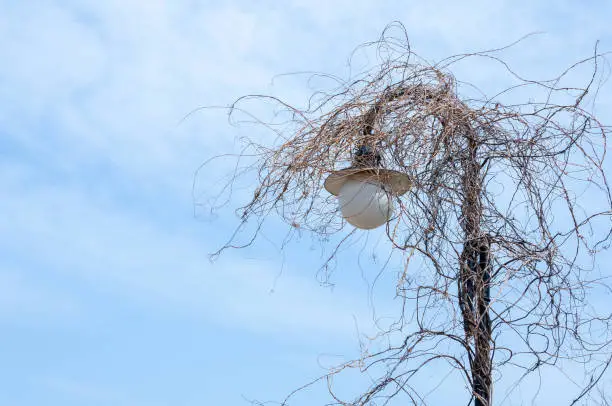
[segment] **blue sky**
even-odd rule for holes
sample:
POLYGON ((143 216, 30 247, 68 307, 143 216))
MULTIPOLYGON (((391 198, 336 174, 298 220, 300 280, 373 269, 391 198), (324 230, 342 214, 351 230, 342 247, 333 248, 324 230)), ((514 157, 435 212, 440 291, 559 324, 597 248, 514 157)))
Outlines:
MULTIPOLYGON (((193 214, 192 184, 196 168, 212 155, 233 150, 235 136, 256 134, 257 129, 229 127, 222 111, 200 111, 179 125, 182 116, 201 106, 230 104, 240 94, 273 93, 298 103, 310 96, 306 83, 295 78, 271 80, 277 74, 300 71, 319 71, 346 76, 348 55, 357 45, 377 38, 386 24, 397 19, 405 24, 414 50, 431 62, 452 54, 501 46, 533 31, 543 32, 506 55, 520 72, 537 79, 552 77, 571 62, 590 55, 597 39, 602 50, 612 50, 612 4, 602 1, 464 1, 288 0, 284 1, 108 0, 0 0, 0 212, 0 405, 246 405, 245 399, 281 400, 288 392, 324 372, 320 367, 356 354, 359 348, 357 328, 367 332, 372 322, 367 283, 376 273, 372 270, 338 266, 332 289, 319 286, 316 273, 320 258, 307 236, 281 256, 270 244, 257 250, 231 251, 212 264, 207 256, 225 240, 237 220, 226 212, 214 221, 193 214)), ((492 93, 507 83, 485 62, 472 61, 457 66, 456 76, 492 93)), ((580 390, 569 382, 541 392, 536 404, 571 398, 580 390)), ((397 304, 393 301, 392 280, 376 294, 378 312, 391 315, 397 304)), ((603 86, 596 110, 605 121, 612 122, 610 84, 603 86)), ((529 404, 537 391, 529 384, 504 400, 505 405, 529 404)), ((462 382, 448 383, 428 400, 442 399, 462 391, 462 382)), ((323 392, 314 390, 294 404, 318 404, 323 392)), ((281 239, 284 229, 271 226, 270 240, 281 239)), ((358 385, 359 377, 350 377, 339 385, 358 385)), ((228 167, 220 164, 208 171, 221 174, 228 167)), ((441 368, 431 372, 433 379, 447 373, 441 368)), ((206 188, 206 173, 198 179, 200 188, 206 188)))

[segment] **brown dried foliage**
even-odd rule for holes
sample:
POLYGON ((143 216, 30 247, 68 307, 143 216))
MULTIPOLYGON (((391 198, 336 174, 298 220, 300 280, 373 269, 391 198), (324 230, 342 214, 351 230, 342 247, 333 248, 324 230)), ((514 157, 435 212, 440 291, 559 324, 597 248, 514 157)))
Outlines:
MULTIPOLYGON (((502 49, 451 57, 433 65, 423 62, 410 50, 407 39, 391 37, 386 30, 380 40, 368 45, 377 48, 381 63, 373 70, 349 82, 338 80, 339 88, 329 93, 317 93, 307 108, 301 110, 270 96, 248 96, 239 100, 229 109, 232 115, 246 99, 272 100, 292 117, 279 132, 279 143, 261 146, 251 139, 249 145, 255 153, 257 181, 251 201, 238 210, 244 223, 253 220, 260 225, 269 214, 279 215, 289 226, 324 236, 339 233, 343 245, 355 234, 342 220, 334 200, 321 186, 329 172, 349 165, 355 146, 365 143, 374 146, 382 154, 384 166, 408 174, 415 184, 407 194, 396 199, 396 213, 385 229, 391 248, 407 253, 405 261, 417 261, 424 279, 417 285, 404 275, 398 276, 398 293, 405 303, 396 321, 378 335, 388 341, 378 352, 365 351, 360 359, 338 366, 325 375, 335 404, 386 404, 401 394, 415 404, 423 403, 418 390, 410 383, 428 365, 442 361, 461 372, 468 387, 473 387, 471 370, 476 352, 472 331, 481 320, 477 314, 466 314, 461 283, 464 246, 486 241, 490 278, 489 286, 471 286, 479 296, 487 288, 491 296, 485 313, 490 317, 490 357, 493 369, 520 368, 527 375, 565 358, 584 363, 596 374, 609 358, 610 309, 594 309, 588 301, 590 289, 608 285, 593 269, 591 257, 609 245, 612 200, 604 169, 608 129, 585 106, 588 93, 596 93, 602 56, 597 51, 550 81, 532 81, 519 77, 498 55, 502 49), (516 84, 493 97, 461 99, 458 82, 449 69, 464 58, 484 58, 498 63, 516 84), (349 401, 337 398, 330 382, 333 376, 348 368, 379 372, 371 386, 349 401), (594 68, 584 87, 561 86, 566 75, 586 65, 594 68), (515 90, 541 95, 541 101, 504 105, 500 100, 515 90), (466 211, 466 200, 474 203, 466 211)), ((237 246, 232 240, 221 249, 237 246)))

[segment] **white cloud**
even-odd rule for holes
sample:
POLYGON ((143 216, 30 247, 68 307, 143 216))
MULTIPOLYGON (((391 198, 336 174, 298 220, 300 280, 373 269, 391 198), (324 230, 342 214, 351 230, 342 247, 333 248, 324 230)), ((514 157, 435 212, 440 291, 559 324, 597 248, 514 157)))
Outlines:
POLYGON ((5 197, 0 203, 0 211, 11 214, 0 223, 3 245, 24 261, 34 252, 38 261, 63 275, 89 283, 91 289, 111 290, 125 295, 128 299, 142 301, 154 307, 160 306, 172 308, 181 313, 261 333, 282 333, 294 336, 329 338, 354 337, 354 316, 367 326, 368 311, 362 298, 332 293, 319 287, 310 273, 298 277, 296 265, 287 263, 285 271, 275 284, 279 269, 279 262, 250 261, 234 257, 230 253, 216 265, 211 266, 206 255, 210 246, 190 231, 168 231, 139 214, 121 209, 113 204, 68 188, 37 185, 27 181, 32 175, 12 169, 12 178, 18 181, 3 178, 5 197), (274 286, 276 293, 269 293, 274 286))
MULTIPOLYGON (((255 24, 254 16, 233 9, 205 10, 192 14, 189 8, 174 7, 175 2, 153 2, 89 2, 70 7, 49 3, 18 7, 12 14, 6 13, 0 16, 0 35, 11 40, 7 46, 0 47, 0 59, 11 62, 0 67, 0 101, 6 107, 0 115, 5 130, 15 139, 31 148, 40 148, 50 142, 41 137, 41 131, 54 140, 54 153, 77 163, 100 158, 110 160, 130 174, 159 174, 180 167, 184 154, 219 141, 211 138, 209 122, 200 122, 188 132, 174 131, 176 123, 189 111, 206 104, 226 104, 238 95, 235 88, 268 81, 272 75, 255 62, 245 65, 255 24)), ((192 169, 197 162, 189 161, 192 169)))

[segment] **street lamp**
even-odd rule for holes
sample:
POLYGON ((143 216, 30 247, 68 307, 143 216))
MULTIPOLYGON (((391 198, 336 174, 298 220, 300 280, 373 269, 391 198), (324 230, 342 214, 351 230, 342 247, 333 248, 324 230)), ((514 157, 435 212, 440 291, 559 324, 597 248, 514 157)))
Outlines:
POLYGON ((392 196, 401 196, 409 190, 412 183, 406 174, 380 167, 380 156, 371 152, 368 147, 363 146, 358 149, 352 167, 332 172, 324 182, 324 186, 327 191, 337 197, 342 215, 347 222, 358 228, 368 230, 376 228, 384 224, 391 218, 394 208, 392 196))

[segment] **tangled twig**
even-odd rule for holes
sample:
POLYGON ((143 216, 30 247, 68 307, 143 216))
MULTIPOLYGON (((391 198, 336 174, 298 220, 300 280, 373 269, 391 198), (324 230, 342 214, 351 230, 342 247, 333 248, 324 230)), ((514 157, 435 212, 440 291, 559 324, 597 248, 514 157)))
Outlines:
MULTIPOLYGON (((491 367, 496 370, 513 367, 522 369, 526 375, 566 357, 590 365, 609 351, 611 315, 589 306, 588 291, 608 283, 593 273, 590 258, 610 245, 612 198, 603 165, 609 129, 584 107, 586 96, 594 91, 601 56, 597 51, 550 81, 531 81, 518 76, 498 55, 498 50, 453 57, 434 65, 423 63, 410 49, 406 41, 386 35, 374 44, 382 60, 377 68, 358 78, 340 84, 336 91, 316 94, 306 109, 299 109, 271 96, 245 96, 230 107, 230 115, 247 99, 274 101, 290 118, 279 131, 276 145, 260 145, 251 139, 247 145, 257 161, 251 168, 258 179, 251 198, 239 211, 243 223, 253 220, 258 224, 274 212, 291 227, 325 237, 346 231, 334 199, 321 187, 328 173, 351 164, 353 150, 360 145, 375 146, 385 167, 407 174, 414 182, 411 191, 396 200, 396 215, 385 227, 391 248, 410 253, 407 260, 418 260, 428 272, 427 280, 414 287, 401 277, 399 293, 405 299, 405 313, 383 335, 402 339, 375 353, 368 353, 329 372, 328 379, 350 367, 366 371, 385 365, 380 377, 351 401, 342 401, 330 387, 334 404, 367 405, 376 399, 383 404, 402 394, 416 405, 424 401, 410 382, 428 365, 441 362, 461 371, 469 387, 476 385, 469 372, 479 349, 473 347, 474 331, 486 313, 491 334, 491 367), (458 82, 450 71, 454 63, 468 57, 485 57, 500 63, 523 90, 545 95, 542 100, 518 104, 502 104, 503 91, 494 98, 461 99, 458 82), (475 262, 473 255, 485 255, 486 285, 469 284, 459 263, 475 262), (568 72, 588 63, 593 67, 593 75, 582 89, 559 85, 568 72), (468 302, 470 288, 488 299, 479 313, 468 302), (466 212, 465 201, 474 201, 466 212), (467 254, 464 247, 474 245, 467 254)), ((355 234, 351 231, 339 244, 346 243, 355 234)), ((236 245, 232 239, 219 252, 236 245)))

